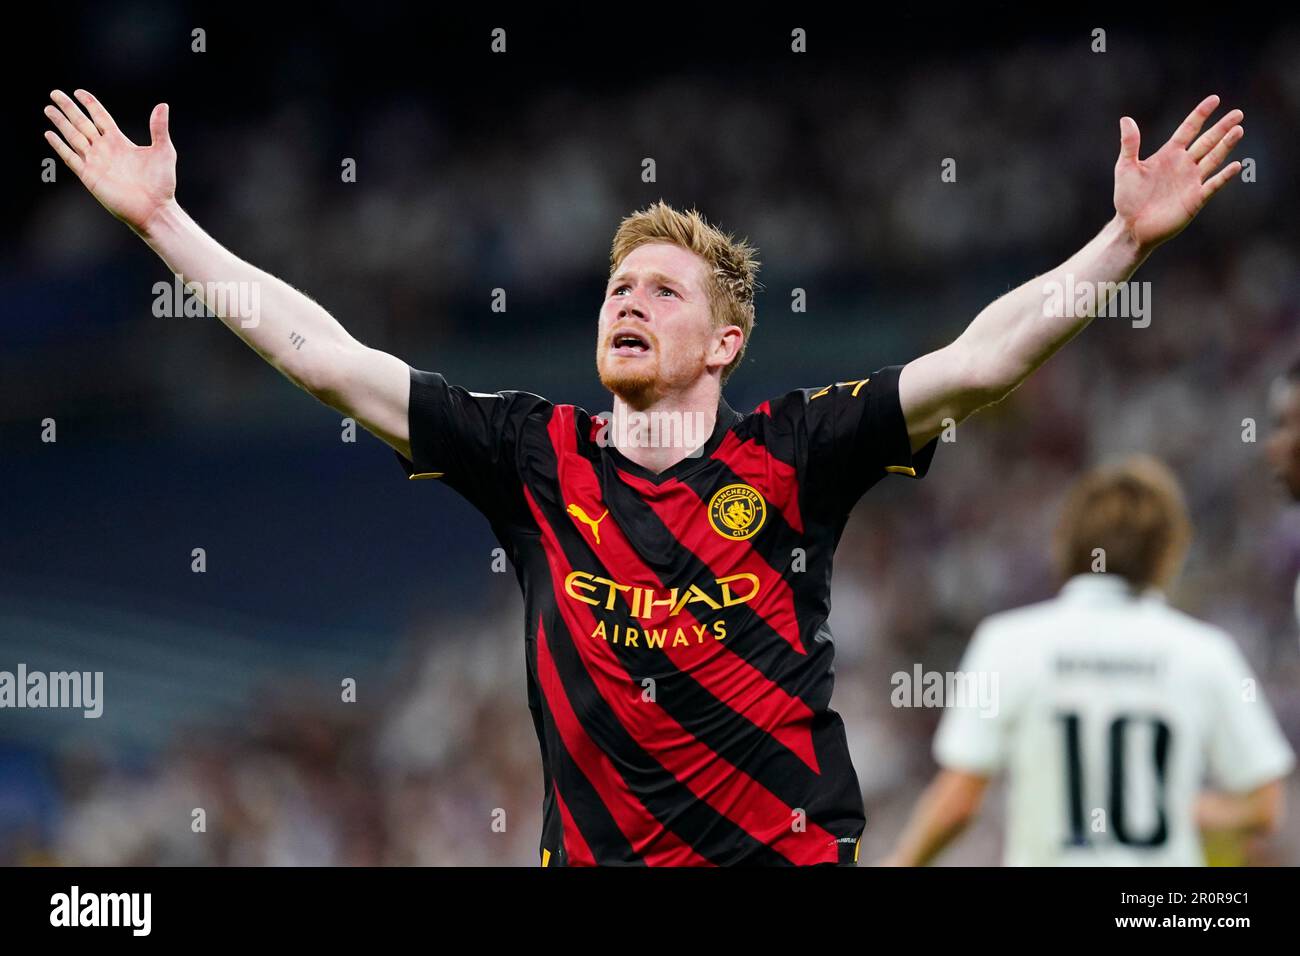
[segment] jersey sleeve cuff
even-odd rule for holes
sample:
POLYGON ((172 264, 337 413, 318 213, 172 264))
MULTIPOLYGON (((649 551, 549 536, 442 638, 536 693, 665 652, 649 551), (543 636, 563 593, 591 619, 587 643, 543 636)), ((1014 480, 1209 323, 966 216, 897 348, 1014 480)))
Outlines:
POLYGON ((434 450, 434 442, 440 410, 445 403, 446 381, 440 374, 411 368, 408 407, 408 436, 411 452, 410 459, 395 451, 399 465, 409 480, 443 478, 444 471, 434 450))
POLYGON ((882 469, 889 474, 898 474, 918 479, 923 478, 928 471, 937 448, 938 438, 933 439, 913 454, 905 417, 902 412, 898 384, 902 369, 901 364, 878 370, 872 377, 872 401, 878 403, 876 420, 894 423, 884 432, 886 445, 879 453, 882 469))

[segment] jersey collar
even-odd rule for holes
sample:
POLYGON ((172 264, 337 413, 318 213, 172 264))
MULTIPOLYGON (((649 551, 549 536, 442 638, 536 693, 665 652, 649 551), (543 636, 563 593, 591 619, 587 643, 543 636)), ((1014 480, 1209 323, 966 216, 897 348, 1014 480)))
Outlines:
POLYGON ((619 470, 644 479, 654 484, 660 484, 689 472, 705 463, 719 446, 730 429, 744 417, 732 408, 724 399, 720 397, 713 431, 697 455, 686 457, 664 471, 657 473, 627 458, 616 447, 608 446, 605 450, 619 470))
POLYGON ((1120 575, 1103 573, 1083 573, 1070 578, 1061 589, 1061 596, 1066 599, 1094 604, 1101 603, 1120 603, 1137 600, 1148 600, 1165 601, 1165 595, 1160 589, 1153 586, 1144 589, 1136 588, 1120 575))

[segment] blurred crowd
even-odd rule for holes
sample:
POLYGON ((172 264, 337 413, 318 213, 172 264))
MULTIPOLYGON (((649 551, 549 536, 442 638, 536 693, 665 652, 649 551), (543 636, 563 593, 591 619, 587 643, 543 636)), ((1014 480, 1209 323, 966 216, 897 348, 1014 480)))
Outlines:
MULTIPOLYGON (((927 317, 891 334, 911 354, 941 344, 983 305, 969 291, 991 274, 1007 289, 1088 239, 1108 214, 1110 154, 1118 152, 1118 115, 1143 115, 1143 153, 1155 148, 1203 93, 1189 52, 1149 42, 1106 54, 1106 69, 1089 68, 1087 49, 1045 43, 968 59, 922 59, 889 79, 886 94, 851 70, 747 85, 722 75, 650 82, 628 99, 584 89, 538 91, 493 121, 508 135, 461 137, 415 100, 395 100, 346 134, 329 124, 327 101, 288 99, 254 123, 196 129, 186 149, 183 106, 173 105, 185 177, 208 185, 203 224, 245 258, 304 287, 361 338, 401 355, 474 340, 483 288, 506 287, 597 311, 589 288, 619 218, 648 194, 630 186, 643 156, 654 156, 670 202, 701 195, 705 213, 758 244, 773 305, 759 304, 758 334, 797 350, 799 341, 774 318, 791 277, 819 277, 827 286, 865 269, 875 290, 927 317), (288 171, 339 151, 357 157, 365 189, 288 171), (957 156, 960 191, 939 181, 940 160, 957 156)), ((1300 563, 1300 513, 1282 498, 1263 459, 1269 381, 1300 355, 1300 190, 1287 153, 1300 120, 1300 34, 1280 32, 1236 72, 1258 183, 1231 183, 1218 204, 1138 274, 1153 283, 1152 324, 1139 330, 1124 319, 1101 319, 1006 401, 962 426, 921 483, 890 477, 859 504, 838 551, 831 623, 837 645, 835 707, 844 717, 868 812, 863 861, 882 856, 933 767, 928 748, 938 714, 889 706, 890 674, 913 667, 951 669, 980 618, 1053 593, 1048 541, 1067 484, 1085 468, 1112 455, 1142 450, 1165 458, 1185 484, 1197 537, 1172 603, 1235 634, 1294 746, 1300 748, 1300 640, 1291 597, 1300 563)), ((146 767, 123 768, 103 753, 52 756, 63 808, 49 831, 9 834, 0 861, 105 864, 537 864, 542 781, 537 742, 526 703, 520 603, 499 593, 500 602, 412 621, 383 702, 345 713, 288 694, 224 726, 187 731, 146 767), (205 809, 205 832, 193 832, 193 808, 205 809)), ((32 387, 138 394, 166 389, 178 366, 213 386, 190 400, 219 406, 227 384, 271 375, 246 351, 191 346, 172 364, 124 360, 120 376, 42 381, 32 387)), ((104 261, 115 224, 76 190, 63 189, 29 233, 32 251, 59 249, 60 262, 104 261)), ((996 863, 1002 826, 997 800, 945 863, 996 863)), ((1300 791, 1292 781, 1293 813, 1280 836, 1240 858, 1300 865, 1300 791)), ((731 388, 758 401, 764 389, 762 368, 740 370, 731 388)), ((145 333, 121 327, 112 349, 128 357, 145 333)))

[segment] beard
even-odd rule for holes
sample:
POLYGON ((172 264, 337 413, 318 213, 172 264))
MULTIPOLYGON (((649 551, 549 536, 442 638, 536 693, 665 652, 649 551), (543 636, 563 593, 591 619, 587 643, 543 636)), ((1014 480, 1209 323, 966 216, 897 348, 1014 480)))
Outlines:
POLYGON ((602 346, 598 348, 597 361, 598 374, 603 387, 626 402, 631 408, 643 408, 653 403, 658 396, 660 383, 658 355, 654 354, 651 361, 622 359, 608 354, 607 350, 602 346))
POLYGON ((660 338, 648 329, 638 330, 651 349, 648 358, 631 359, 611 354, 612 336, 598 336, 596 361, 599 378, 603 387, 623 400, 634 409, 642 409, 652 404, 663 395, 663 387, 661 362, 663 355, 660 338))

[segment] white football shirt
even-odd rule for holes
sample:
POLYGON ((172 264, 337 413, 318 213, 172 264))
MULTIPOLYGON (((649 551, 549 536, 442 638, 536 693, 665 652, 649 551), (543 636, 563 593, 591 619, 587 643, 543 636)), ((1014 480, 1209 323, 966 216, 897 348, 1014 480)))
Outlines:
POLYGON ((1055 599, 989 617, 977 629, 960 667, 964 674, 984 675, 997 690, 994 706, 948 707, 934 741, 935 758, 943 767, 991 776, 1003 770, 1009 775, 1006 865, 1205 865, 1193 814, 1196 797, 1205 784, 1231 792, 1246 792, 1289 773, 1295 759, 1244 657, 1229 634, 1169 607, 1158 590, 1133 595, 1122 577, 1086 573, 1070 580, 1055 599))

